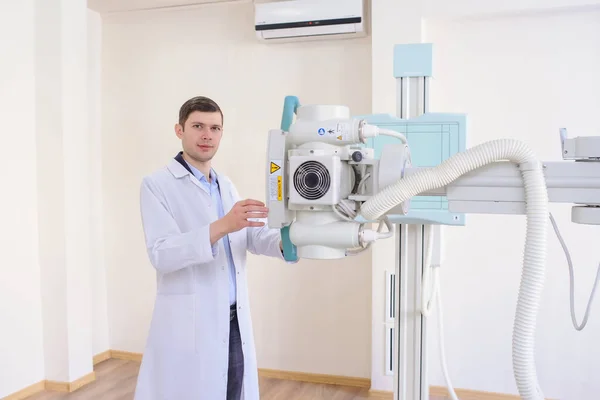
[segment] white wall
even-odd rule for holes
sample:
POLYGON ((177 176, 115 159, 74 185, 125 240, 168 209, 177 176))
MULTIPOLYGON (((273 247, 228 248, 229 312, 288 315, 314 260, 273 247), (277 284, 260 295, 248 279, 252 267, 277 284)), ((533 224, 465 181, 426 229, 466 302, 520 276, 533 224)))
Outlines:
MULTIPOLYGON (((153 306, 156 277, 146 257, 139 216, 138 193, 142 176, 164 165, 181 147, 173 131, 180 105, 191 96, 204 95, 214 98, 225 111, 225 130, 215 167, 232 178, 243 197, 264 199, 264 159, 268 129, 279 127, 283 102, 285 95, 297 95, 305 103, 346 103, 355 114, 371 112, 371 67, 370 38, 345 42, 329 41, 293 44, 265 45, 255 41, 253 29, 253 9, 250 1, 182 9, 108 15, 103 18, 103 91, 102 110, 105 237, 110 331, 112 349, 142 352, 153 306), (242 163, 243 169, 235 169, 233 161, 242 163)), ((371 271, 370 253, 343 261, 324 262, 304 260, 294 267, 266 258, 250 257, 250 291, 259 367, 364 377, 370 377, 371 291, 370 283, 371 271)))
POLYGON ((2 254, 0 290, 0 397, 44 378, 44 368, 41 295, 40 286, 40 271, 38 261, 37 183, 36 176, 36 138, 35 105, 32 101, 35 97, 35 63, 33 47, 35 38, 34 21, 34 0, 25 0, 17 3, 0 2, 0 52, 3 60, 11 60, 10 64, 0 60, 0 172, 3 194, 0 198, 0 250, 2 254))
MULTIPOLYGON (((567 127, 572 136, 599 135, 597 116, 600 104, 600 12, 556 12, 507 17, 427 22, 425 39, 435 43, 434 80, 432 84, 432 111, 463 112, 469 115, 468 146, 501 137, 517 138, 528 142, 542 160, 553 161, 561 160, 558 128, 567 127)), ((512 327, 521 272, 525 227, 525 217, 469 215, 466 226, 446 229, 447 261, 441 271, 448 368, 455 387, 516 394, 511 361, 512 327)), ((600 316, 596 297, 586 329, 579 333, 572 327, 569 309, 569 278, 567 264, 561 247, 550 225, 548 235, 547 278, 538 325, 536 356, 540 384, 547 397, 571 400, 597 397, 600 387, 597 372, 600 367, 600 350, 597 339, 600 333, 600 316)), ((576 315, 581 323, 600 257, 597 244, 598 227, 577 225, 570 223, 570 206, 552 205, 551 210, 568 245, 575 265, 576 315)), ((432 323, 430 330, 430 383, 444 385, 435 335, 437 324, 432 323)))
POLYGON ((91 251, 92 275, 92 316, 93 354, 96 355, 110 349, 108 317, 107 288, 106 279, 107 275, 105 262, 104 233, 102 170, 102 130, 101 97, 102 20, 100 14, 88 9, 88 91, 89 95, 88 114, 88 131, 90 135, 90 146, 91 154, 90 159, 94 160, 91 166, 91 179, 93 183, 91 194, 91 210, 92 214, 91 235, 93 245, 91 251))
MULTIPOLYGON (((2 58, 0 62, 0 155, 4 192, 0 199, 2 230, 3 278, 0 284, 0 398, 43 380, 71 382, 92 372, 92 319, 102 321, 102 294, 107 292, 100 287, 98 312, 92 313, 92 280, 90 259, 103 251, 92 240, 92 226, 99 226, 102 216, 97 213, 92 215, 92 195, 99 192, 100 184, 90 172, 96 161, 88 128, 88 94, 99 94, 95 87, 93 74, 88 76, 88 48, 92 54, 100 49, 97 40, 88 46, 88 16, 85 0, 70 2, 59 0, 3 1, 0 11, 2 58), (90 89, 86 84, 90 76, 90 89)), ((108 349, 107 333, 98 339, 96 348, 108 349)), ((90 25, 99 29, 100 20, 97 15, 90 25)), ((94 280, 102 275, 95 273, 94 280)))

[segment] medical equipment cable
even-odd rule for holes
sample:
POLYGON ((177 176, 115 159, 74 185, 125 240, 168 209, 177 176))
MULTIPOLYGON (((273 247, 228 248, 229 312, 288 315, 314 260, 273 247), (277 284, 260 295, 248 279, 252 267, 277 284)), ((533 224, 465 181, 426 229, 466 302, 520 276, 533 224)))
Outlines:
MULTIPOLYGON (((370 248, 373 241, 392 237, 394 233, 394 227, 388 217, 380 219, 378 228, 376 233, 369 231, 365 231, 363 234, 367 242, 366 246, 356 249, 347 250, 346 255, 351 256, 357 255, 370 248), (382 232, 383 225, 388 228, 388 232, 382 232)), ((351 222, 356 222, 355 220, 358 214, 354 209, 354 201, 343 199, 332 207, 333 211, 343 220, 351 222)), ((357 194, 361 194, 363 186, 371 175, 370 173, 366 173, 366 168, 363 167, 362 171, 358 174, 362 177, 359 182, 356 190, 357 194)))
POLYGON ((568 249, 563 239, 552 213, 549 213, 549 217, 555 232, 565 254, 568 263, 570 282, 570 308, 571 318, 574 328, 578 331, 583 330, 587 323, 591 305, 594 298, 598 283, 600 279, 600 263, 597 270, 596 279, 591 292, 582 323, 578 325, 575 313, 574 298, 574 270, 572 260, 568 249))
POLYGON ((424 263, 423 273, 421 295, 422 315, 429 318, 434 302, 434 297, 436 296, 435 289, 436 282, 437 277, 431 273, 432 266, 433 246, 433 225, 424 225, 426 246, 423 265, 424 263))
POLYGON ((364 239, 367 243, 367 245, 358 249, 350 249, 346 251, 346 255, 351 256, 357 255, 363 252, 371 247, 372 243, 377 240, 382 239, 389 238, 393 236, 395 232, 394 227, 388 217, 383 217, 385 218, 380 219, 378 227, 376 232, 369 230, 363 231, 364 239), (388 228, 388 232, 382 232, 384 225, 388 228))
POLYGON ((382 135, 393 137, 400 139, 402 143, 407 144, 407 139, 405 135, 399 132, 390 129, 380 128, 379 126, 367 124, 364 124, 361 128, 361 132, 360 136, 365 139, 382 135))
MULTIPOLYGON (((437 309, 438 321, 438 340, 441 362, 443 373, 446 383, 449 394, 452 400, 459 400, 450 379, 446 360, 445 351, 443 321, 443 315, 441 293, 439 278, 437 278, 435 287, 438 310, 437 309)), ((435 275, 439 275, 439 266, 437 266, 435 270, 435 275)))
POLYGON ((379 128, 379 135, 383 135, 392 137, 400 139, 405 145, 407 142, 405 135, 400 133, 393 130, 391 130, 379 128))
POLYGON ((459 400, 454 390, 452 383, 450 379, 446 361, 443 328, 443 315, 439 274, 439 269, 441 265, 442 251, 441 235, 439 238, 440 242, 435 258, 433 253, 434 233, 435 228, 431 225, 424 225, 426 246, 424 262, 422 285, 422 305, 421 314, 426 318, 430 316, 433 309, 433 305, 437 300, 438 316, 438 342, 440 354, 440 359, 444 377, 446 382, 447 389, 452 400, 459 400))
POLYGON ((358 186, 357 193, 358 194, 363 194, 364 186, 366 183, 368 178, 370 177, 370 173, 366 173, 360 181, 358 186))
MULTIPOLYGON (((389 219, 383 219, 379 221, 378 231, 377 231, 378 235, 369 240, 366 246, 355 249, 350 249, 346 251, 346 256, 354 256, 359 254, 363 252, 371 247, 372 242, 380 238, 385 238, 390 236, 393 232, 393 225, 389 224, 389 219), (379 234, 386 223, 387 220, 388 224, 388 228, 391 232, 383 233, 379 234)), ((331 207, 336 215, 345 221, 354 222, 357 215, 357 213, 351 209, 349 205, 346 204, 346 200, 342 200, 341 202, 331 207)))
POLYGON ((535 363, 535 335, 537 316, 544 284, 547 243, 548 208, 548 196, 542 164, 537 160, 533 152, 521 141, 510 139, 500 139, 481 144, 452 156, 435 167, 422 169, 388 186, 361 205, 360 214, 367 220, 376 220, 393 208, 416 195, 435 189, 445 187, 463 175, 485 165, 505 160, 512 161, 519 166, 525 190, 526 210, 526 237, 522 271, 513 329, 513 343, 512 348, 513 370, 518 391, 524 400, 543 400, 544 396, 539 387, 535 363))
POLYGON ((337 204, 332 207, 334 212, 342 219, 347 221, 354 222, 355 218, 356 218, 357 214, 356 212, 352 210, 348 204, 346 204, 346 200, 342 200, 337 204))

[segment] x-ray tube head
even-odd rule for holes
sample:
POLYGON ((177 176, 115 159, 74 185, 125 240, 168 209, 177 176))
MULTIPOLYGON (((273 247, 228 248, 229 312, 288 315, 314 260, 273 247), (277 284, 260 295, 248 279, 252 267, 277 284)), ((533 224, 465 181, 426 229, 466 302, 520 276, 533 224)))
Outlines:
MULTIPOLYGON (((268 225, 273 228, 289 229, 289 240, 297 249, 297 254, 300 258, 319 259, 342 258, 350 254, 355 254, 369 247, 371 242, 381 237, 390 237, 389 233, 371 231, 367 221, 360 222, 357 218, 362 204, 387 185, 403 177, 404 169, 411 164, 407 143, 388 145, 379 160, 374 158, 374 149, 364 146, 366 139, 378 131, 363 120, 350 118, 347 106, 323 106, 313 105, 298 108, 297 119, 287 130, 271 130, 269 134, 267 173, 268 225), (386 170, 379 170, 382 165, 386 170)), ((407 202, 398 209, 403 213, 407 213, 407 202)))

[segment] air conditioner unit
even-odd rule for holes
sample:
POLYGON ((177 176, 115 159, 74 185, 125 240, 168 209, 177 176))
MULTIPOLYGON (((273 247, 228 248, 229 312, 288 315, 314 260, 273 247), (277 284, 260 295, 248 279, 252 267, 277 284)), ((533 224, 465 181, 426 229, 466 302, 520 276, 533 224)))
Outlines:
POLYGON ((353 38, 366 36, 365 12, 365 0, 287 0, 264 3, 256 3, 255 8, 255 29, 257 37, 263 41, 283 42, 325 39, 336 39, 353 38))

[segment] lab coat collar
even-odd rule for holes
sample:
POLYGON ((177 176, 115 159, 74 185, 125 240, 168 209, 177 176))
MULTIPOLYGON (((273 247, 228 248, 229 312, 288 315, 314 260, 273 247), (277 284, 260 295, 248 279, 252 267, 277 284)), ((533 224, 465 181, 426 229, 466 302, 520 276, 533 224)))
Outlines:
POLYGON ((181 178, 188 175, 193 175, 189 167, 182 157, 181 151, 177 156, 168 163, 167 167, 172 174, 173 174, 175 178, 181 178))
POLYGON ((177 162, 183 166, 190 174, 194 174, 193 173, 186 161, 184 160, 182 151, 180 151, 174 158, 177 162))
MULTIPOLYGON (((192 171, 190 167, 183 157, 183 153, 181 150, 168 165, 168 168, 171 172, 176 178, 180 178, 188 175, 195 176, 192 171)), ((211 168, 211 177, 214 177, 217 183, 219 183, 219 175, 215 170, 211 168)))
MULTIPOLYGON (((203 193, 207 193, 206 192, 201 183, 196 178, 191 169, 183 157, 183 152, 179 152, 170 162, 167 167, 176 178, 181 178, 185 176, 190 176, 192 182, 197 186, 203 189, 203 193)), ((228 177, 219 175, 213 168, 210 173, 214 176, 220 191, 224 209, 226 213, 230 211, 234 204, 235 200, 229 195, 224 194, 229 193, 233 190, 233 186, 228 177)))

